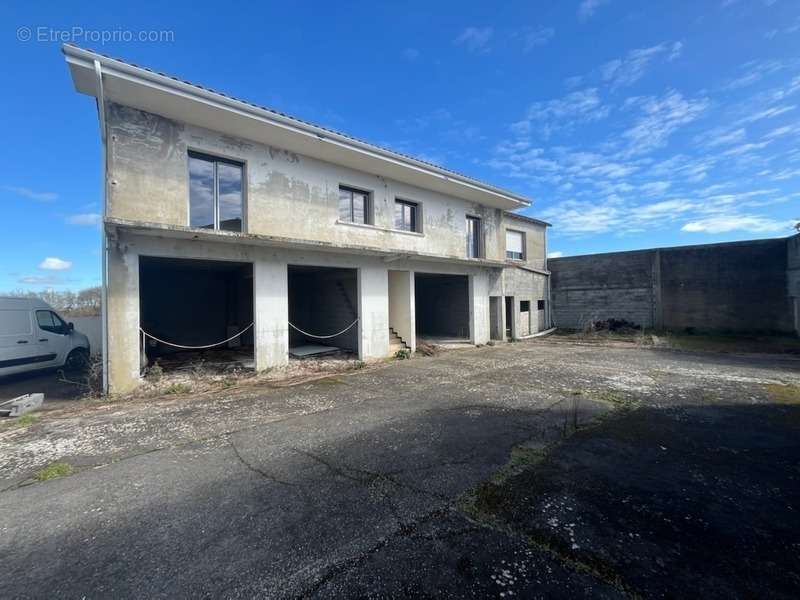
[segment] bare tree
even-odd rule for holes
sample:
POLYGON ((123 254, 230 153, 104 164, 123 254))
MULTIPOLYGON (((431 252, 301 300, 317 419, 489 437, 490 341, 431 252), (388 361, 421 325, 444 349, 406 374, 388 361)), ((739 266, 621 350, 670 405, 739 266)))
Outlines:
POLYGON ((78 291, 64 290, 60 291, 49 289, 40 291, 14 290, 0 295, 14 297, 24 297, 39 298, 43 300, 65 316, 94 316, 100 314, 101 304, 101 288, 97 286, 78 291))

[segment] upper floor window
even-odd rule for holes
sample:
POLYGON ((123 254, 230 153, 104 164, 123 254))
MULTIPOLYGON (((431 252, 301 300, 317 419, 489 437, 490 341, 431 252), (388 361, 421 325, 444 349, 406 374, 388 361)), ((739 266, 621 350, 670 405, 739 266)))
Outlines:
POLYGON ((370 193, 367 192, 343 186, 339 186, 339 220, 345 222, 363 224, 372 224, 370 193))
POLYGON ((193 152, 189 152, 190 194, 190 218, 189 222, 191 227, 241 232, 243 228, 243 164, 234 161, 193 152))
POLYGON ((395 202, 394 223, 395 229, 400 230, 414 232, 418 232, 418 204, 412 202, 396 199, 395 202))
POLYGON ((524 248, 525 246, 525 234, 522 232, 511 230, 506 230, 506 257, 510 259, 519 260, 524 260, 525 256, 524 248))
POLYGON ((466 241, 468 258, 481 258, 483 254, 482 239, 482 228, 481 219, 473 216, 467 216, 466 219, 467 232, 466 241))

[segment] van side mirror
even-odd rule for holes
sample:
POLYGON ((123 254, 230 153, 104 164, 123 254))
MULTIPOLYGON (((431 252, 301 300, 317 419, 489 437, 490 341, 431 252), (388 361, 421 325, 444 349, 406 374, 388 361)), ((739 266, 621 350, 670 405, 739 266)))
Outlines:
POLYGON ((68 331, 70 332, 74 331, 74 324, 71 322, 69 322, 68 325, 68 331))

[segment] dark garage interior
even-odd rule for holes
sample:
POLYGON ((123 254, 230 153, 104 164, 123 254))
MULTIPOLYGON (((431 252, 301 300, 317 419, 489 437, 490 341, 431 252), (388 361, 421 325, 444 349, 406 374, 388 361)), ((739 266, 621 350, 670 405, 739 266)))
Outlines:
MULTIPOLYGON (((253 272, 251 263, 170 258, 140 257, 140 325, 147 333, 169 343, 184 346, 204 346, 217 343, 227 339, 246 328, 253 322, 253 272)), ((178 348, 148 338, 144 346, 149 365, 157 358, 163 367, 178 366, 200 360, 207 362, 227 362, 253 367, 253 329, 251 328, 240 336, 226 343, 207 349, 188 349, 178 348)))
POLYGON ((342 333, 333 337, 327 337, 346 329, 358 318, 357 273, 356 269, 349 269, 290 265, 288 269, 289 337, 290 356, 297 357, 317 356, 334 352, 338 350, 358 354, 358 322, 342 333), (298 329, 312 335, 303 335, 298 329), (322 339, 312 336, 323 336, 322 339))
POLYGON ((465 341, 470 339, 469 312, 469 296, 468 277, 464 275, 451 275, 415 273, 415 312, 417 337, 422 338, 465 341))

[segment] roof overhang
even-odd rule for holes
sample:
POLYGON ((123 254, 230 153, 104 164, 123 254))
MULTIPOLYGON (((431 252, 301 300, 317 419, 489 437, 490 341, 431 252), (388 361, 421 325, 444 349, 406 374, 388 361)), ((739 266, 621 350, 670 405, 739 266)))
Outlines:
POLYGON ((217 131, 233 136, 277 147, 300 154, 495 208, 512 210, 529 206, 531 202, 526 198, 423 161, 412 158, 288 116, 205 88, 70 45, 63 48, 76 91, 96 97, 98 92, 95 61, 99 63, 103 77, 103 91, 105 99, 172 119, 217 131))
POLYGON ((393 262, 399 260, 414 260, 467 265, 475 267, 500 268, 508 266, 507 262, 489 259, 472 259, 454 256, 439 255, 409 251, 387 250, 383 248, 308 240, 269 235, 253 234, 224 231, 215 231, 179 226, 111 218, 106 218, 104 222, 105 230, 110 239, 117 239, 120 233, 127 233, 136 235, 210 243, 233 244, 248 246, 267 246, 277 248, 379 257, 386 262, 393 262))

